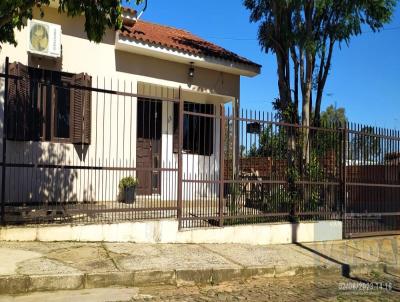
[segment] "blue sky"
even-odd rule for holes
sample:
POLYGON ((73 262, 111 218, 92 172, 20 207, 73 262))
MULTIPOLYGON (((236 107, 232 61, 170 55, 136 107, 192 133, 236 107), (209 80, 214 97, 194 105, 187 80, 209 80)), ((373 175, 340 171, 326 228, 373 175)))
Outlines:
MULTIPOLYGON (((323 107, 333 104, 345 108, 350 121, 370 124, 376 126, 392 128, 400 130, 400 6, 396 12, 391 24, 386 26, 387 30, 377 33, 366 33, 353 39, 348 47, 344 45, 334 53, 333 64, 325 92, 323 107)), ((241 102, 242 108, 272 111, 271 102, 278 94, 275 57, 271 54, 262 53, 256 38, 258 25, 249 23, 249 13, 242 4, 242 0, 197 1, 191 0, 149 0, 148 10, 143 14, 143 19, 187 30, 263 65, 262 74, 254 78, 242 78, 241 87, 241 102)))

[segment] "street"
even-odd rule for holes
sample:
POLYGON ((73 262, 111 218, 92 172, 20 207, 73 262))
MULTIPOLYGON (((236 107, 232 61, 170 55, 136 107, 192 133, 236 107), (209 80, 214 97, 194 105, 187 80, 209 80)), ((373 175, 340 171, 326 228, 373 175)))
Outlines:
POLYGON ((390 301, 400 301, 400 277, 375 271, 368 275, 361 275, 349 278, 336 275, 322 276, 304 276, 273 278, 253 278, 247 281, 229 282, 217 285, 197 286, 186 284, 182 286, 165 286, 130 288, 118 288, 92 289, 68 291, 34 293, 26 295, 10 296, 0 296, 0 301, 28 302, 39 301, 43 302, 48 301, 56 302, 77 301, 89 302, 94 301, 152 301, 156 302, 167 301, 185 301, 192 302, 215 301, 250 301, 254 302, 269 301, 390 301))

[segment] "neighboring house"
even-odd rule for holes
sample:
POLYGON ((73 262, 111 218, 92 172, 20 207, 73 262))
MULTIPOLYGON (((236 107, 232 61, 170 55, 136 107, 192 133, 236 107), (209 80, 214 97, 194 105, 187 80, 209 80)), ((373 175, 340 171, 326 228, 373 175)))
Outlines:
MULTIPOLYGON (((72 19, 58 13, 57 8, 46 8, 42 26, 57 25, 43 40, 36 40, 43 36, 39 22, 34 30, 31 24, 15 34, 19 46, 3 45, 0 55, 3 73, 5 57, 10 57, 10 73, 24 78, 17 82, 10 80, 9 100, 26 104, 30 111, 17 112, 16 105, 10 104, 7 151, 7 163, 12 163, 6 174, 6 202, 49 201, 88 201, 115 200, 118 193, 118 182, 121 177, 135 173, 139 179, 139 195, 158 194, 166 199, 175 199, 177 192, 177 125, 178 103, 170 100, 184 99, 186 111, 219 115, 221 104, 231 103, 234 108, 239 106, 241 76, 253 77, 259 74, 261 66, 247 59, 185 31, 144 21, 135 21, 135 11, 124 9, 124 25, 120 31, 107 31, 102 42, 98 44, 90 42, 86 37, 83 17, 72 19), (68 85, 94 86, 98 90, 92 92, 71 90, 62 87, 68 85), (53 56, 44 56, 34 52, 33 46, 39 51, 50 46, 54 52, 53 56), (57 30, 62 30, 58 46, 57 30), (144 169, 133 173, 131 167, 144 169), (131 97, 131 93, 140 95, 144 98, 131 97), (115 95, 109 91, 123 92, 115 95), (34 78, 36 84, 29 83, 34 78)), ((216 120, 198 116, 195 121, 186 115, 184 122, 183 147, 186 155, 183 159, 183 175, 210 174, 212 178, 218 178, 219 168, 219 145, 220 125, 216 120), (194 142, 194 134, 203 138, 194 142), (200 166, 202 171, 193 171, 200 166)), ((185 195, 205 196, 211 194, 217 194, 218 190, 205 183, 190 191, 183 189, 185 195)), ((4 105, 4 80, 1 81, 0 102, 4 105)), ((35 10, 34 19, 41 19, 35 10)), ((2 126, 4 118, 1 110, 0 117, 2 126)))
POLYGON ((385 164, 390 165, 399 165, 400 167, 400 152, 391 152, 393 153, 389 153, 385 154, 385 164))

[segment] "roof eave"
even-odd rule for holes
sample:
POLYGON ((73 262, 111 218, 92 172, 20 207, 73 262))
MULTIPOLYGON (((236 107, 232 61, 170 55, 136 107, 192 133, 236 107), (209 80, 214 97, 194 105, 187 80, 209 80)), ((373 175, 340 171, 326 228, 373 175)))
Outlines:
POLYGON ((115 48, 119 50, 158 58, 179 63, 188 64, 192 62, 199 67, 210 69, 243 76, 253 77, 261 73, 261 66, 256 64, 246 64, 209 56, 200 56, 170 48, 159 45, 152 44, 140 41, 123 36, 118 33, 116 36, 115 48))

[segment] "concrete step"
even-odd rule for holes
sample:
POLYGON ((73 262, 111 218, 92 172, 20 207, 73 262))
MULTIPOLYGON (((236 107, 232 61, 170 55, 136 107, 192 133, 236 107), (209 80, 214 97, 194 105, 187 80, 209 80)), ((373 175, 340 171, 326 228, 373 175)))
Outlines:
POLYGON ((274 278, 294 276, 337 274, 341 275, 349 273, 350 277, 353 274, 367 274, 373 272, 385 272, 389 271, 384 264, 352 265, 345 269, 339 265, 333 266, 294 267, 290 266, 265 267, 234 269, 195 269, 160 271, 154 270, 130 272, 88 273, 73 274, 51 275, 4 276, 0 277, 0 294, 5 295, 10 295, 46 291, 75 290, 112 287, 136 287, 170 285, 180 286, 189 285, 203 285, 207 284, 211 285, 218 284, 222 282, 244 280, 255 277, 267 277, 274 278))
POLYGON ((255 277, 268 277, 272 278, 296 276, 333 274, 347 276, 377 272, 384 272, 398 276, 400 271, 398 261, 400 236, 388 236, 379 238, 335 241, 329 242, 273 245, 223 244, 163 244, 58 242, 0 242, 0 295, 29 293, 39 291, 52 291, 115 287, 137 287, 165 285, 177 286, 199 284, 216 284, 227 281, 244 280, 255 277))

